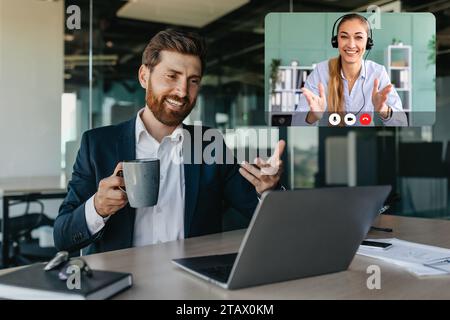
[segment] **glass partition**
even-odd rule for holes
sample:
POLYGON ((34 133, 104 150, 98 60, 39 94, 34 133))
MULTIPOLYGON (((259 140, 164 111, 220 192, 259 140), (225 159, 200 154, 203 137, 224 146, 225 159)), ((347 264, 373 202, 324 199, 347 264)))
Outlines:
MULTIPOLYGON (((230 138, 234 133, 226 130, 244 128, 266 128, 265 90, 264 27, 265 16, 272 12, 349 12, 351 8, 342 7, 338 11, 329 3, 314 5, 300 4, 245 1, 234 7, 219 9, 211 5, 211 19, 193 18, 189 21, 176 20, 171 14, 181 17, 192 16, 192 11, 201 8, 190 8, 188 0, 169 14, 154 15, 151 1, 67 1, 64 6, 78 5, 81 13, 81 28, 71 30, 64 26, 64 93, 61 99, 61 137, 62 165, 69 175, 78 149, 81 134, 88 129, 122 122, 135 116, 138 110, 144 107, 145 92, 136 80, 143 50, 148 42, 157 32, 169 27, 181 28, 196 31, 205 37, 208 47, 207 65, 196 107, 185 121, 188 125, 200 121, 205 125, 217 128, 230 138)), ((390 213, 443 218, 449 217, 449 150, 447 146, 450 136, 450 108, 448 92, 450 70, 445 62, 448 58, 447 44, 440 40, 448 23, 444 12, 438 11, 436 15, 436 42, 427 44, 429 50, 436 50, 436 80, 432 83, 420 85, 437 87, 435 125, 410 128, 353 128, 307 127, 283 128, 284 122, 275 122, 278 136, 287 140, 287 149, 284 156, 286 176, 283 182, 289 188, 303 188, 381 184, 393 184, 396 201, 390 213)), ((415 94, 422 104, 427 104, 426 97, 415 94)), ((415 12, 413 6, 404 5, 402 10, 415 12)), ((324 35, 332 34, 327 25, 323 26, 324 35)), ((238 146, 251 149, 251 145, 238 146)))

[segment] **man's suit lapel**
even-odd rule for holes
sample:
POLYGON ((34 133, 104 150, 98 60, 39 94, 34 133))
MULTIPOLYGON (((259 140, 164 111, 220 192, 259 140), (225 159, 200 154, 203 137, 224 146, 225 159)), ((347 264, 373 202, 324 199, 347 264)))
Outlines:
POLYGON ((185 151, 192 151, 194 147, 194 134, 193 127, 189 126, 183 125, 183 128, 187 130, 190 134, 190 140, 188 144, 184 144, 183 148, 187 148, 191 150, 183 150, 184 156, 189 156, 190 158, 189 163, 186 163, 186 158, 184 165, 185 187, 185 200, 184 233, 186 238, 190 236, 191 232, 191 227, 193 218, 197 203, 199 187, 200 176, 200 172, 201 164, 194 164, 193 153, 185 151))
POLYGON ((192 224, 192 221, 197 202, 199 185, 200 175, 200 164, 184 164, 185 186, 185 218, 184 229, 185 237, 189 237, 190 233, 190 229, 192 224))
POLYGON ((130 160, 134 160, 136 155, 135 129, 136 118, 134 118, 124 123, 122 128, 119 128, 119 138, 117 142, 117 153, 119 161, 130 160))
MULTIPOLYGON (((136 156, 135 127, 136 119, 134 116, 134 118, 124 123, 123 127, 119 128, 119 137, 117 141, 117 161, 131 160, 135 160, 136 156)), ((124 224, 123 229, 124 230, 123 235, 124 239, 126 238, 126 242, 127 247, 131 247, 133 244, 134 229, 135 215, 136 210, 126 205, 124 214, 126 218, 122 220, 124 224)))

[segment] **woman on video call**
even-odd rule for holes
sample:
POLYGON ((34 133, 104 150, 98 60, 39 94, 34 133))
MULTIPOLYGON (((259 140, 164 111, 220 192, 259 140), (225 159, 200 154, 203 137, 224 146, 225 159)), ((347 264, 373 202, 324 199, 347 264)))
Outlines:
POLYGON ((408 126, 407 119, 402 107, 402 103, 390 80, 385 67, 369 60, 364 59, 365 52, 373 47, 373 41, 370 25, 366 18, 357 14, 348 14, 337 19, 333 27, 332 46, 339 49, 339 56, 317 64, 315 68, 308 77, 302 90, 299 103, 299 107, 294 115, 293 125, 329 125, 328 115, 332 113, 338 113, 341 118, 340 126, 345 125, 344 118, 345 114, 352 113, 356 119, 355 125, 360 125, 359 119, 362 114, 369 114, 372 120, 370 125, 374 125, 374 121, 386 126, 408 126), (337 29, 337 35, 334 34, 334 28, 338 20, 337 29))

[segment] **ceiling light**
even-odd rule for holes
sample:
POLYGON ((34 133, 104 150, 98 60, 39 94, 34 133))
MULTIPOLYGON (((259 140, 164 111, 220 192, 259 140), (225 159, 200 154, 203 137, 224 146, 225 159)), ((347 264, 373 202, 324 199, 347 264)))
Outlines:
MULTIPOLYGON (((65 67, 67 69, 73 69, 76 67, 88 66, 90 61, 88 55, 67 55, 64 57, 65 67)), ((117 65, 118 55, 94 55, 92 58, 94 66, 113 66, 117 65)))
POLYGON ((117 11, 117 17, 124 18, 155 22, 175 25, 195 27, 201 28, 212 22, 250 2, 250 0, 192 0, 188 1, 182 0, 140 0, 137 2, 128 2, 117 11))
POLYGON ((75 39, 74 35, 70 34, 65 34, 64 36, 64 40, 68 42, 70 42, 74 40, 75 39))

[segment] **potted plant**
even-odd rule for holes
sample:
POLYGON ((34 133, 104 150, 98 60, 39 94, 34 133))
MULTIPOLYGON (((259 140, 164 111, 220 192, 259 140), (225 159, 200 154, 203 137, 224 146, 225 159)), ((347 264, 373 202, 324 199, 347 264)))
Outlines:
POLYGON ((279 79, 279 71, 278 69, 281 64, 281 59, 272 59, 271 65, 270 68, 270 75, 271 87, 272 91, 275 91, 276 85, 279 79))
POLYGON ((429 51, 429 54, 427 59, 428 61, 427 67, 436 63, 436 37, 434 34, 429 41, 427 46, 429 51))

